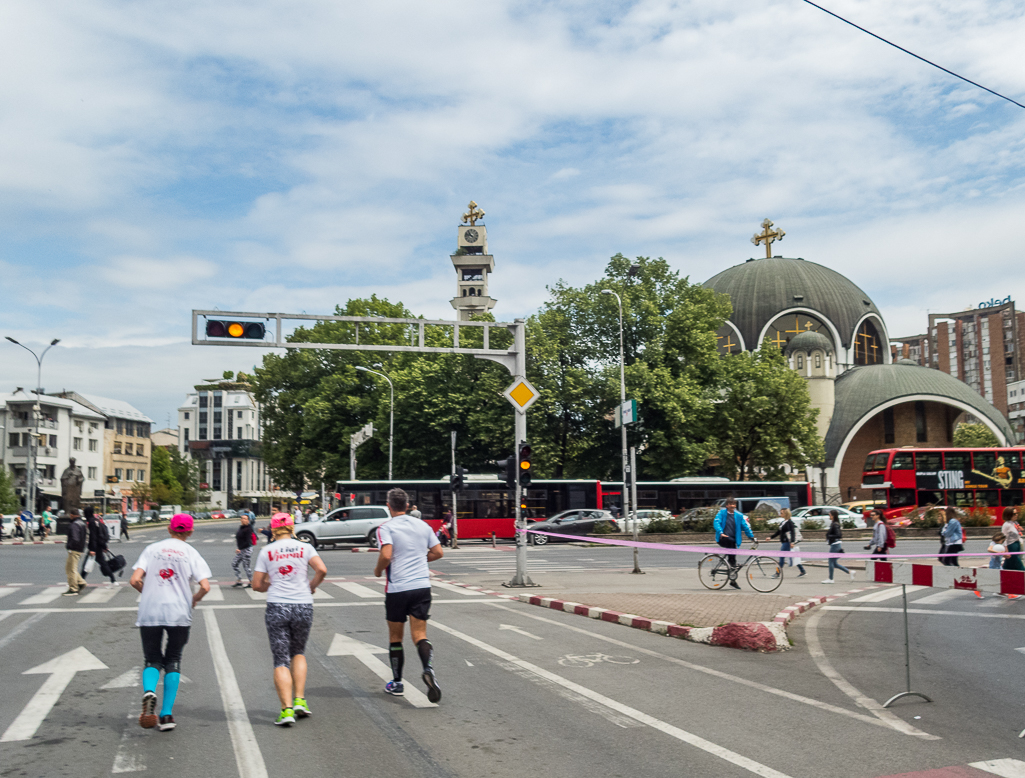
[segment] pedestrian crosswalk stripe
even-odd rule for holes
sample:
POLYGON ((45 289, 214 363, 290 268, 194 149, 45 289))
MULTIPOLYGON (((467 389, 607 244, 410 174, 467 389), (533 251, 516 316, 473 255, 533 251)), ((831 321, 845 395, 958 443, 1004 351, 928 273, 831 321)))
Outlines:
MULTIPOLYGON (((897 586, 857 597, 852 599, 851 602, 880 602, 902 596, 903 592, 901 587, 897 586)), ((920 591, 929 587, 915 586, 906 586, 908 594, 916 591, 920 591)))
POLYGON ((55 587, 48 587, 40 593, 31 596, 18 603, 20 605, 36 605, 49 603, 60 597, 65 589, 60 585, 55 587))
POLYGON ((923 597, 915 600, 915 605, 919 605, 940 604, 956 598, 962 597, 971 593, 964 590, 950 589, 948 590, 941 590, 923 597))
POLYGON ((0 598, 1 598, 14 592, 18 590, 12 587, 0 587, 0 598))
POLYGON ((108 588, 97 588, 77 600, 77 604, 103 604, 108 602, 122 590, 118 587, 112 587, 108 588))
POLYGON ((378 598, 383 596, 383 592, 379 592, 357 583, 349 582, 331 582, 335 585, 350 593, 362 598, 378 598))
POLYGON ((210 592, 204 597, 204 601, 224 601, 223 587, 215 585, 211 587, 210 592))
POLYGON ((458 586, 437 581, 432 581, 431 586, 434 588, 439 588, 456 592, 463 595, 476 596, 484 596, 483 592, 473 590, 458 586))

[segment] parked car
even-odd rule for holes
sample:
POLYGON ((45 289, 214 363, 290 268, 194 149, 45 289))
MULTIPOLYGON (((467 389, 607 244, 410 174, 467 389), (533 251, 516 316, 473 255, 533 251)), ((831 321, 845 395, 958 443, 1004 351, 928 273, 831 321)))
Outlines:
POLYGON ((635 523, 639 531, 644 529, 651 521, 656 520, 672 519, 672 515, 670 511, 665 510, 647 509, 640 509, 642 510, 632 511, 628 518, 618 520, 618 524, 621 531, 626 532, 633 532, 635 523))
MULTIPOLYGON (((898 527, 906 527, 912 524, 914 521, 921 520, 927 512, 936 511, 940 522, 945 524, 945 513, 948 506, 942 505, 934 506, 922 506, 916 508, 902 516, 894 516, 887 519, 887 523, 891 526, 898 527)), ((956 518, 962 522, 968 517, 968 513, 963 508, 954 506, 956 518)))
POLYGON ((158 510, 145 510, 141 511, 140 520, 142 522, 154 522, 159 521, 160 515, 158 510))
POLYGON ((0 537, 13 533, 14 529, 14 521, 17 515, 15 514, 9 514, 5 515, 0 515, 0 537))
POLYGON ((803 519, 815 519, 823 521, 823 528, 828 523, 830 511, 836 510, 841 521, 853 521, 856 528, 861 529, 866 528, 867 524, 862 514, 857 512, 845 509, 839 506, 808 506, 792 510, 792 517, 799 526, 803 525, 803 519))
POLYGON ((210 513, 210 519, 223 519, 228 518, 227 513, 222 510, 217 510, 210 513))
POLYGON ((142 515, 138 510, 133 512, 129 512, 125 514, 127 523, 130 524, 135 524, 140 523, 142 515))
POLYGON ((212 518, 212 514, 209 512, 200 512, 193 514, 194 519, 199 520, 207 520, 212 518))
POLYGON ((677 519, 685 525, 698 521, 703 521, 709 519, 714 519, 718 512, 719 507, 699 507, 689 509, 678 515, 677 519))
POLYGON ((315 547, 326 544, 343 543, 368 543, 372 548, 377 546, 376 528, 390 518, 390 514, 386 506, 350 506, 336 509, 327 514, 324 518, 302 523, 301 528, 296 534, 297 539, 309 543, 315 547))
MULTIPOLYGON (((736 498, 737 508, 742 514, 747 515, 756 512, 778 515, 782 509, 791 507, 790 499, 786 497, 774 496, 764 497, 744 497, 736 498)), ((716 501, 716 508, 725 507, 727 498, 723 498, 716 501)))
MULTIPOLYGON (((531 525, 531 529, 548 532, 581 536, 585 536, 592 533, 597 525, 606 522, 611 526, 614 531, 618 531, 619 526, 609 511, 593 509, 574 509, 561 512, 543 521, 538 521, 531 525)), ((531 543, 535 545, 543 545, 551 541, 566 540, 563 538, 551 538, 546 535, 538 535, 530 532, 531 543)))
POLYGON ((231 509, 224 511, 224 518, 237 518, 239 515, 238 511, 231 509))
POLYGON ((872 500, 861 500, 843 503, 839 506, 854 512, 863 513, 868 510, 875 507, 886 508, 885 502, 879 502, 872 500))

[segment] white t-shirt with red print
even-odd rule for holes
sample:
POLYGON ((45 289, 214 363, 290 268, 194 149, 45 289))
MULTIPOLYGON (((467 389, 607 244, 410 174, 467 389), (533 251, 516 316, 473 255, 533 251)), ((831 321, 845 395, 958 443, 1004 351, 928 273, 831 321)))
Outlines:
POLYGON ((139 603, 136 626, 190 626, 192 621, 192 581, 198 582, 211 576, 210 568, 200 554, 190 544, 175 538, 168 538, 145 547, 133 569, 141 569, 146 573, 139 603))
POLYGON ((267 603, 313 603, 313 596, 310 589, 308 573, 309 561, 319 555, 311 545, 292 538, 287 538, 270 543, 260 551, 254 571, 266 573, 270 579, 270 584, 267 594, 267 603))

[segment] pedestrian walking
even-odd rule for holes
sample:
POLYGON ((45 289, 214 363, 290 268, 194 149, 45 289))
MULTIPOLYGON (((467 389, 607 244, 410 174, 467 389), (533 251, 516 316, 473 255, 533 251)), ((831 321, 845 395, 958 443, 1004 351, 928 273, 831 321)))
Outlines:
POLYGON ((24 539, 25 534, 20 514, 15 516, 14 523, 14 527, 12 533, 12 537, 20 537, 24 539))
POLYGON ((385 685, 385 693, 397 696, 404 696, 403 672, 404 660, 403 638, 404 626, 408 616, 410 623, 410 634, 422 664, 422 679, 427 686, 428 700, 433 703, 440 701, 442 695, 433 666, 433 648, 427 637, 427 624, 431 602, 431 589, 429 563, 443 557, 441 545, 428 524, 406 513, 409 502, 407 492, 394 487, 387 493, 387 506, 391 517, 376 529, 379 552, 374 572, 376 578, 387 572, 385 610, 389 636, 389 658, 394 679, 385 685))
MULTIPOLYGON (((831 523, 827 531, 826 540, 829 545, 829 549, 830 553, 835 554, 843 553, 842 542, 842 528, 839 517, 838 511, 830 509, 829 514, 831 523)), ((828 561, 829 569, 829 578, 823 581, 824 584, 830 584, 834 583, 834 571, 838 569, 849 574, 852 581, 856 579, 854 572, 850 570, 840 563, 838 558, 831 556, 828 561)))
POLYGON ((305 698, 307 670, 305 648, 313 623, 313 594, 326 575, 325 564, 312 545, 295 539, 293 534, 294 518, 285 512, 272 516, 271 527, 273 542, 260 551, 252 584, 254 591, 267 592, 265 622, 274 662, 273 680, 282 708, 274 724, 284 727, 295 723, 296 717, 305 718, 312 714, 305 698), (311 580, 307 574, 310 567, 315 572, 311 580))
MULTIPOLYGON (((781 514, 781 522, 774 534, 770 536, 769 541, 779 536, 781 544, 781 551, 797 550, 797 530, 789 509, 782 509, 781 514)), ((806 571, 798 558, 795 563, 800 571, 798 577, 806 576, 806 571)), ((785 565, 787 558, 781 557, 779 563, 781 570, 785 565)), ((789 565, 794 567, 795 559, 790 556, 789 565)))
POLYGON ((240 517, 240 526, 236 533, 235 539, 237 548, 232 563, 232 568, 236 576, 236 582, 231 588, 249 588, 252 583, 251 558, 257 539, 249 520, 249 516, 244 512, 240 517), (242 569, 245 569, 245 584, 243 584, 242 569))
POLYGON ((122 510, 120 520, 120 526, 119 543, 129 539, 128 524, 126 513, 122 510))
POLYGON ((957 517, 957 509, 949 505, 946 509, 946 522, 941 531, 942 541, 945 547, 942 563, 948 566, 960 566, 956 555, 963 550, 963 533, 962 526, 957 517))
MULTIPOLYGON (((754 543, 755 539, 745 516, 736 510, 737 502, 732 496, 726 499, 725 506, 718 511, 713 523, 717 545, 732 550, 738 548, 742 545, 744 534, 754 543)), ((736 555, 727 555, 727 559, 731 568, 737 568, 736 555)), ((730 583, 731 587, 739 589, 739 584, 732 577, 730 583)))
MULTIPOLYGON (((89 557, 93 558, 100 568, 101 574, 108 577, 112 586, 117 584, 113 571, 108 567, 107 556, 109 549, 109 529, 104 521, 95 517, 93 508, 85 507, 86 520, 89 530, 89 538, 88 543, 89 557)), ((92 568, 87 557, 82 573, 83 580, 87 577, 92 568)))
POLYGON ((422 514, 415 503, 407 513, 411 516, 422 520, 422 514))
POLYGON ((1004 555, 1007 550, 1005 543, 1005 536, 1001 533, 997 533, 993 535, 992 540, 986 551, 991 554, 988 566, 989 569, 1001 569, 1002 561, 1007 558, 1004 555))
POLYGON ((70 509, 69 514, 71 521, 68 527, 66 545, 67 556, 65 570, 69 589, 62 596, 77 596, 86 585, 86 581, 82 577, 79 572, 81 558, 87 546, 88 527, 77 509, 70 509))
POLYGON ((888 545, 889 531, 882 512, 880 509, 872 509, 869 513, 869 517, 874 520, 873 535, 869 544, 865 546, 865 550, 872 550, 875 559, 883 559, 888 553, 888 545))
POLYGON ((1003 564, 1003 569, 1025 571, 1025 566, 1021 557, 1022 546, 1020 529, 1016 520, 1016 515, 1013 507, 1006 507, 1003 512, 1004 523, 1001 528, 1001 532, 1004 536, 1008 555, 1003 564))
POLYGON ((143 695, 139 725, 144 728, 158 727, 161 732, 175 729, 173 709, 181 677, 181 661, 183 650, 189 639, 193 609, 210 590, 210 569, 198 551, 185 541, 193 533, 194 521, 190 514, 175 514, 167 527, 170 537, 146 546, 133 568, 130 583, 140 594, 136 624, 139 628, 145 663, 142 675, 143 695), (164 673, 163 695, 159 718, 156 713, 156 690, 162 669, 164 673), (192 582, 198 583, 198 591, 192 592, 192 582), (162 646, 166 633, 166 646, 162 646))
POLYGON ((40 518, 40 530, 42 538, 44 541, 50 533, 52 519, 52 515, 48 509, 44 509, 40 518))

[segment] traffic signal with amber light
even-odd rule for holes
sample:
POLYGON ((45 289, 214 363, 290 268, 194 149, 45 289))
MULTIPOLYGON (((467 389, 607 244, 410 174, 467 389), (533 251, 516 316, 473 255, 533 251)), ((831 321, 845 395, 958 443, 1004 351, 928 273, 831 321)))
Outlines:
POLYGON ((206 320, 206 334, 208 338, 241 339, 255 339, 262 340, 265 335, 265 325, 258 322, 245 322, 218 320, 206 320))
POLYGON ((532 473, 531 457, 532 451, 531 446, 525 442, 520 445, 518 458, 519 462, 519 484, 524 487, 531 485, 532 473))
POLYGON ((453 491, 461 491, 465 484, 465 475, 467 470, 459 465, 454 468, 454 472, 450 477, 450 486, 453 491))

